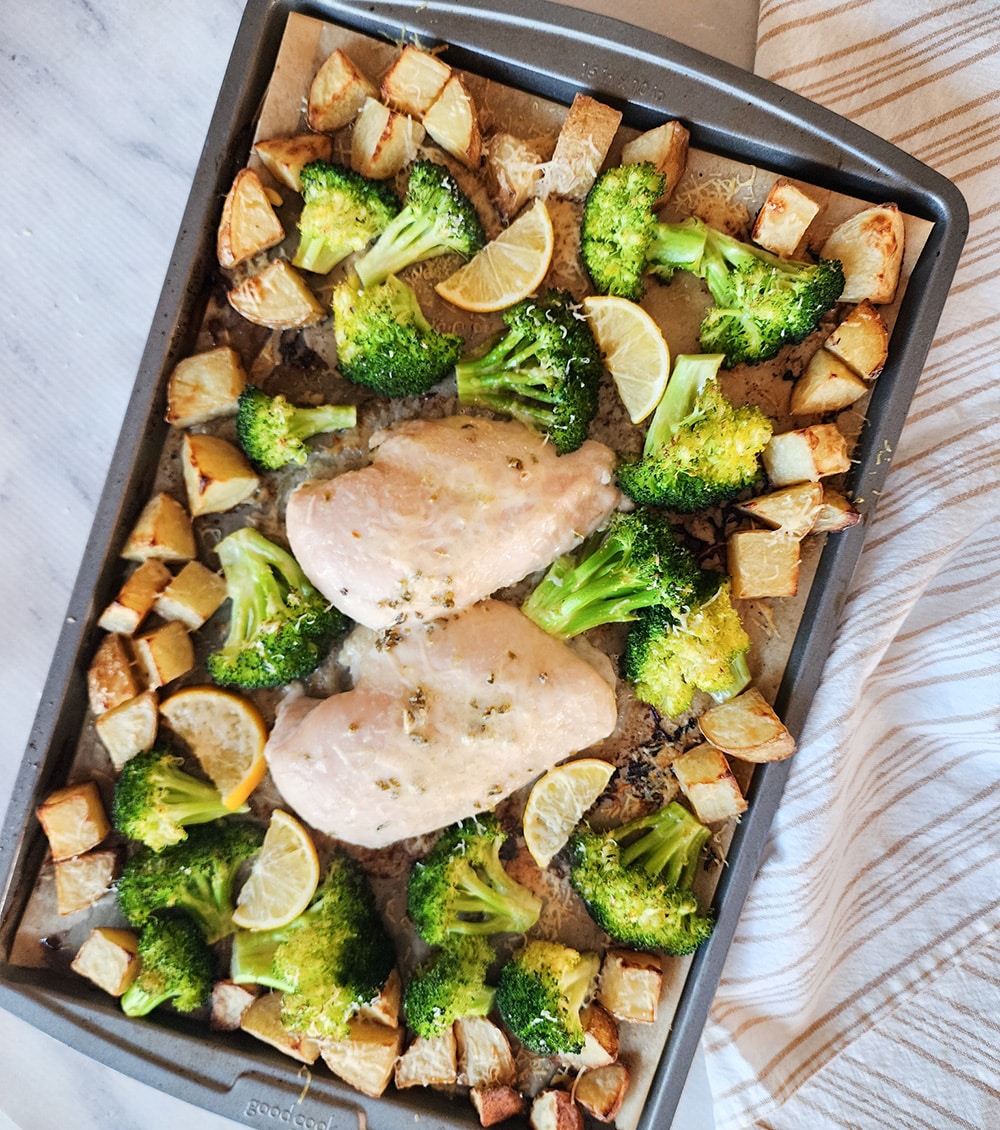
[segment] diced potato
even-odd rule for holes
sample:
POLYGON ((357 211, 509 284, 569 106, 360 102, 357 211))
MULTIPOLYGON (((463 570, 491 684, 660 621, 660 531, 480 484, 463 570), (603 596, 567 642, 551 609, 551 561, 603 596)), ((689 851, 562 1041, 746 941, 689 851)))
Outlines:
POLYGON ((865 209, 841 223, 829 236, 820 252, 823 258, 840 260, 845 276, 845 285, 840 297, 840 302, 860 302, 866 299, 875 304, 892 303, 898 285, 903 258, 905 233, 903 217, 896 204, 888 203, 865 209))
POLYGON ((196 560, 187 563, 156 597, 154 605, 157 614, 166 620, 177 620, 190 630, 197 630, 212 616, 226 598, 227 588, 224 578, 196 560))
POLYGON ((856 525, 861 522, 861 514, 843 494, 831 488, 824 487, 822 504, 814 524, 812 532, 838 532, 856 525))
POLYGON ((534 145, 507 132, 497 132, 489 137, 484 145, 486 183, 492 199, 500 212, 508 219, 512 218, 534 194, 543 170, 544 156, 534 145))
POLYGON ((651 1023, 656 1019, 662 984, 662 968, 660 960, 656 955, 623 949, 608 949, 603 958, 597 996, 598 1002, 620 1021, 651 1023))
POLYGON ((737 817, 747 809, 747 803, 723 753, 711 744, 703 743, 685 752, 671 762, 671 766, 683 793, 690 803, 699 820, 707 824, 724 821, 737 817))
POLYGON ((243 1017, 258 995, 256 987, 251 985, 237 984, 228 980, 219 980, 214 983, 211 996, 209 1022, 210 1029, 214 1031, 236 1031, 240 1029, 243 1017))
POLYGON ((336 49, 322 64, 314 77, 309 90, 307 104, 307 120, 310 128, 319 132, 332 132, 345 126, 355 117, 367 98, 376 96, 377 91, 374 85, 342 50, 336 49))
POLYGON ((194 650, 192 640, 185 626, 180 621, 172 621, 135 639, 136 658, 145 674, 148 687, 154 689, 165 685, 191 670, 194 665, 194 650))
POLYGON ((281 994, 277 992, 267 992, 256 998, 243 1012, 239 1026, 244 1031, 300 1062, 311 1065, 320 1057, 320 1046, 318 1042, 300 1033, 289 1032, 281 1025, 281 994))
POLYGON ((351 1023, 349 1038, 341 1040, 324 1040, 321 1046, 321 1055, 328 1067, 343 1080, 363 1093, 372 1097, 380 1097, 392 1077, 396 1062, 402 1050, 404 1031, 401 1027, 395 1029, 373 1021, 356 1020, 351 1023))
POLYGON ((796 380, 791 393, 790 410, 793 415, 823 414, 843 409, 854 403, 868 391, 868 386, 846 365, 826 349, 820 348, 813 356, 802 375, 796 380))
POLYGON ((536 1095, 532 1102, 529 1119, 532 1130, 584 1130, 584 1120, 582 1111, 568 1091, 558 1088, 549 1088, 536 1095))
POLYGON ((447 152, 470 168, 478 168, 482 158, 482 141, 475 104, 460 76, 454 73, 446 83, 438 97, 423 116, 423 124, 428 135, 447 152))
POLYGON ((864 380, 873 380, 880 374, 888 355, 888 329, 880 313, 870 301, 862 300, 841 322, 825 341, 824 347, 864 380))
POLYGON ((602 1122, 612 1122, 618 1114, 628 1089, 630 1078, 628 1067, 623 1063, 616 1063, 589 1070, 580 1075, 575 1084, 573 1093, 576 1101, 588 1115, 602 1122))
POLYGON ((810 224, 819 210, 819 205, 796 186, 780 178, 772 187, 759 211, 750 237, 760 246, 783 258, 793 258, 810 224))
POLYGON ((740 510, 793 538, 801 538, 812 531, 821 507, 823 496, 823 489, 820 483, 804 482, 737 504, 740 510))
POLYGON ((425 134, 424 126, 415 119, 391 109, 374 99, 368 99, 356 120, 352 136, 351 165, 356 171, 369 178, 386 179, 394 176, 406 165, 413 161, 425 134))
POLYGON ((581 1017, 584 1029, 584 1047, 580 1052, 558 1056, 560 1062, 577 1069, 582 1069, 604 1065, 615 1061, 618 1057, 619 1037, 617 1022, 608 1010, 596 1001, 592 1001, 582 1010, 581 1017))
POLYGON ((183 359, 174 368, 168 381, 166 421, 176 427, 187 428, 202 424, 214 419, 235 415, 238 407, 238 399, 248 380, 239 354, 231 346, 220 346, 183 359))
POLYGON ((394 968, 390 974, 377 997, 372 1001, 362 1006, 359 1010, 358 1015, 363 1018, 367 1018, 391 1027, 396 1027, 399 1023, 402 1000, 402 984, 398 970, 394 968))
POLYGON ((758 763, 781 760, 792 755, 796 749, 795 740, 767 701, 757 688, 750 687, 739 695, 705 711, 698 720, 701 731, 708 742, 725 753, 740 760, 758 763))
POLYGON ((133 982, 139 969, 137 937, 131 930, 106 927, 97 927, 92 930, 72 961, 71 968, 114 997, 120 997, 133 982))
POLYGON ((539 195, 545 196, 554 195, 576 200, 583 199, 593 184, 603 164, 613 141, 622 117, 620 112, 586 95, 576 94, 559 133, 552 158, 545 169, 539 195))
POLYGON ((458 1054, 459 1082, 470 1087, 500 1085, 514 1086, 516 1080, 516 1066, 509 1042, 504 1032, 487 1017, 465 1017, 456 1021, 455 1026, 458 1054))
POLYGON ((89 666, 87 675, 88 697, 91 710, 99 715, 135 697, 144 687, 134 663, 130 638, 116 632, 103 637, 89 666))
POLYGON ((790 536, 781 530, 741 530, 730 534, 727 540, 727 568, 732 580, 731 595, 736 599, 747 599, 794 596, 797 592, 800 560, 800 540, 790 536))
POLYGON ((415 1086, 447 1086, 457 1082, 457 1048, 453 1029, 449 1028, 446 1032, 433 1038, 416 1037, 396 1062, 394 1072, 395 1085, 399 1090, 415 1086))
POLYGON ((153 557, 161 561, 185 561, 194 557, 196 552, 194 536, 190 517, 184 507, 171 496, 161 492, 153 497, 145 506, 129 536, 121 553, 126 560, 142 561, 153 557))
POLYGON ((304 166, 314 161, 330 161, 332 154, 333 142, 329 136, 321 133, 296 135, 291 137, 263 139, 254 144, 254 152, 265 168, 278 182, 297 192, 302 192, 301 173, 304 166))
POLYGON ((154 745, 158 729, 158 698, 155 690, 146 690, 98 716, 95 722, 95 729, 110 758, 115 769, 120 770, 124 764, 139 752, 149 749, 154 745))
POLYGON ((182 446, 181 457, 189 509, 193 517, 228 511, 250 498, 259 487, 259 478, 242 452, 233 444, 218 436, 190 433, 185 436, 182 446))
POLYGON ((274 210, 275 205, 280 203, 280 197, 273 198, 252 169, 244 168, 238 172, 225 199, 217 235, 216 247, 219 264, 224 268, 231 268, 276 245, 284 239, 284 229, 274 210))
POLYGON ((228 299, 233 308, 251 323, 274 329, 293 329, 315 324, 323 320, 327 311, 311 291, 300 274, 284 259, 278 258, 260 272, 243 281, 228 292, 228 299))
POLYGON ((486 1127, 492 1126, 523 1113, 526 1099, 512 1086, 497 1085, 473 1087, 470 1091, 470 1099, 477 1113, 481 1126, 486 1127))
POLYGON ((664 191, 659 200, 657 206, 669 199, 685 170, 689 144, 689 131, 677 120, 666 122, 639 135, 622 148, 622 163, 634 163, 651 162, 664 177, 664 191))
POLYGON ((102 849, 90 851, 67 859, 56 861, 54 865, 58 913, 63 916, 70 915, 94 905, 108 893, 117 875, 119 859, 117 849, 102 849))
POLYGON ((439 96, 452 75, 451 67, 435 55, 421 50, 411 44, 404 47, 400 55, 381 81, 381 93, 383 100, 401 113, 419 118, 427 111, 439 96))
POLYGON ((823 477, 847 471, 850 466, 846 439, 835 424, 816 424, 808 427, 773 435, 762 454, 764 468, 773 486, 778 487, 809 481, 817 481, 823 477))
POLYGON ((85 781, 63 787, 52 792, 35 811, 47 838, 53 859, 59 861, 87 852, 102 842, 112 829, 95 781, 85 781))
POLYGON ((133 634, 150 611, 158 594, 171 580, 171 574, 162 562, 151 558, 140 564, 125 582, 112 603, 107 606, 98 621, 98 625, 107 631, 127 635, 133 634))

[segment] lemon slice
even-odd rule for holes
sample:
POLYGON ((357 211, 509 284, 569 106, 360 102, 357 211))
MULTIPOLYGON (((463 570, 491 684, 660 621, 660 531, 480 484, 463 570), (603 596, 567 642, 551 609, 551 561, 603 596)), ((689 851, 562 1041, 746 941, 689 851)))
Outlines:
POLYGON ((188 745, 204 771, 219 791, 226 807, 234 810, 240 808, 263 778, 266 768, 264 749, 267 737, 267 728, 257 708, 248 700, 236 694, 211 686, 193 686, 177 692, 161 703, 160 712, 174 733, 188 745))
POLYGON ((582 305, 620 396, 632 422, 639 423, 652 412, 663 396, 670 370, 670 355, 668 346, 656 322, 641 306, 624 298, 613 296, 591 296, 584 299, 582 305))
POLYGON ((521 215, 495 239, 490 242, 467 263, 435 287, 437 294, 464 311, 483 312, 502 310, 533 293, 544 279, 552 257, 554 246, 553 228, 547 207, 542 200, 537 200, 532 207, 521 215))
POLYGON ((523 830, 526 846, 538 865, 544 869, 567 841, 574 828, 604 790, 615 770, 614 766, 603 760, 592 758, 582 758, 556 767, 544 774, 533 786, 526 803, 523 818, 523 830))
POLYGON ((298 820, 282 810, 274 810, 261 849, 239 894, 232 919, 238 927, 252 930, 275 929, 288 924, 307 908, 315 893, 320 875, 318 855, 310 834, 298 820))

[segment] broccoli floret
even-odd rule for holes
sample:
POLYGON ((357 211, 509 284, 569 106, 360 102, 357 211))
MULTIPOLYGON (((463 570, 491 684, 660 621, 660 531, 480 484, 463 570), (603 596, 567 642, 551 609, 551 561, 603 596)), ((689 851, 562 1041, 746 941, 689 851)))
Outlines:
POLYGON ((622 490, 637 502, 664 506, 681 513, 691 513, 731 499, 759 482, 762 476, 760 455, 772 436, 772 423, 761 409, 753 405, 735 406, 719 389, 717 377, 722 361, 721 355, 679 355, 664 394, 653 415, 645 437, 642 457, 637 461, 620 465, 617 479, 622 490))
POLYGON ((274 471, 288 464, 303 465, 310 452, 304 441, 318 434, 354 427, 357 421, 356 406, 325 405, 310 407, 294 406, 281 393, 272 397, 253 385, 247 385, 239 396, 236 420, 236 434, 242 449, 257 466, 274 471))
POLYGON ((139 935, 137 946, 140 965, 137 977, 121 996, 120 1003, 125 1014, 131 1017, 144 1016, 160 1005, 169 1002, 179 1011, 190 1012, 205 1004, 211 992, 213 976, 211 951, 200 930, 193 921, 183 918, 154 918, 149 919, 139 935))
POLYGON ((361 1007, 378 997, 395 964, 395 950, 378 914, 370 886, 360 864, 344 852, 336 853, 309 907, 286 927, 252 932, 238 931, 233 938, 231 977, 237 983, 257 983, 282 990, 281 1022, 287 1029, 319 1039, 345 1039, 350 1020, 361 1007))
POLYGON ((584 1047, 584 1030, 580 1014, 599 971, 600 960, 597 954, 579 951, 557 942, 531 940, 503 966, 499 975, 496 993, 496 1002, 504 1023, 527 1049, 539 1055, 576 1054, 584 1047))
POLYGON ((725 234, 694 217, 679 223, 658 223, 652 210, 663 189, 663 179, 650 164, 625 164, 608 170, 595 181, 585 204, 581 230, 581 257, 597 290, 637 300, 643 293, 643 273, 651 272, 668 281, 679 268, 703 278, 715 303, 701 324, 700 340, 702 351, 723 353, 727 367, 743 361, 753 364, 772 358, 783 345, 798 342, 814 330, 821 316, 835 304, 843 289, 844 277, 840 261, 821 259, 815 263, 787 260, 725 234))
POLYGON ((406 985, 403 1000, 403 1010, 407 1023, 420 1037, 431 1038, 441 1035, 458 1019, 471 1016, 486 1016, 492 1008, 495 990, 487 984, 487 974, 496 954, 486 938, 480 935, 460 935, 448 940, 446 944, 421 963, 406 985))
POLYGON ((630 629, 622 659, 622 675, 632 683, 637 698, 652 705, 664 716, 677 717, 689 709, 697 689, 710 694, 718 701, 731 697, 746 687, 751 679, 745 657, 751 643, 732 604, 728 580, 706 573, 702 596, 685 615, 674 615, 664 606, 655 606, 643 611, 630 629))
POLYGON ((560 454, 575 450, 586 440, 589 426, 597 411, 603 363, 593 332, 569 292, 551 289, 540 297, 524 299, 503 313, 503 320, 507 327, 481 353, 462 358, 456 366, 458 398, 463 405, 484 408, 518 420, 550 437, 560 454))
MULTIPOLYGON (((211 822, 233 812, 224 805, 220 792, 212 785, 185 772, 181 758, 156 748, 138 753, 124 765, 116 786, 112 808, 115 827, 126 836, 158 852, 187 838, 186 826, 211 822)), ((235 811, 248 812, 247 805, 235 811)))
POLYGON ((399 200, 386 182, 371 180, 340 164, 318 160, 305 164, 300 175, 304 205, 299 221, 300 241, 293 262, 294 266, 320 274, 326 274, 349 254, 363 249, 381 233, 400 208, 399 200))
POLYGON ((412 165, 402 209, 386 226, 374 244, 356 261, 355 268, 364 287, 381 282, 412 264, 448 253, 456 253, 469 259, 485 245, 485 233, 474 205, 445 167, 431 160, 418 160, 412 165))
POLYGON ((615 512, 606 528, 586 541, 577 556, 566 555, 557 559, 521 607, 523 612, 545 630, 565 639, 603 624, 634 621, 640 609, 662 603, 680 613, 689 608, 702 573, 693 555, 681 543, 666 517, 659 512, 640 507, 628 512, 615 512))
POLYGON ((324 658, 333 640, 347 626, 344 617, 313 587, 291 553, 265 538, 258 530, 247 527, 228 535, 215 547, 222 565, 231 606, 229 631, 223 647, 207 657, 208 672, 217 683, 249 689, 280 686, 310 674, 324 658))
POLYGON ((184 842, 155 851, 141 847, 125 865, 117 884, 118 905, 124 917, 134 926, 142 926, 158 911, 168 909, 182 910, 199 926, 210 945, 233 932, 234 886, 240 866, 259 851, 263 836, 263 829, 255 823, 229 820, 191 828, 184 842))
POLYGON ((538 920, 541 902, 530 890, 507 875, 500 858, 500 850, 506 836, 495 816, 486 814, 467 818, 446 828, 430 851, 412 866, 408 881, 408 912, 420 936, 431 945, 443 945, 455 934, 490 934, 526 931, 538 920))
POLYGON ((570 880, 584 902, 591 917, 613 940, 639 948, 658 949, 676 956, 692 952, 711 935, 714 923, 711 915, 700 910, 692 888, 703 848, 709 837, 709 829, 678 803, 672 802, 656 812, 601 834, 581 825, 569 840, 570 880))
POLYGON ((464 340, 458 335, 439 332, 425 318, 413 288, 393 275, 381 283, 361 289, 353 279, 341 283, 334 289, 332 302, 339 367, 344 377, 351 382, 368 387, 382 396, 397 397, 424 393, 443 378, 459 359, 464 340))

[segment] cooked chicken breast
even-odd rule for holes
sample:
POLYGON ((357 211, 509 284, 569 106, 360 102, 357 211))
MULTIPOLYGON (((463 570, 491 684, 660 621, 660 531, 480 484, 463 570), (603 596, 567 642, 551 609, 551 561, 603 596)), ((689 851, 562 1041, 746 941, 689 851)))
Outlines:
POLYGON ((610 735, 617 723, 615 689, 601 673, 565 644, 542 631, 512 605, 487 600, 453 616, 381 635, 359 628, 346 640, 344 654, 354 681, 353 689, 321 700, 300 696, 284 700, 265 750, 272 777, 285 802, 315 828, 350 843, 375 848, 434 830, 475 813, 494 808, 502 799, 562 759, 610 735))
POLYGON ((458 415, 437 420, 409 420, 374 435, 375 460, 367 467, 326 480, 308 481, 290 495, 285 524, 292 552, 324 596, 355 621, 372 628, 384 628, 411 619, 439 617, 468 606, 544 567, 605 523, 622 498, 614 484, 614 452, 590 440, 575 452, 561 456, 538 434, 519 423, 458 415))

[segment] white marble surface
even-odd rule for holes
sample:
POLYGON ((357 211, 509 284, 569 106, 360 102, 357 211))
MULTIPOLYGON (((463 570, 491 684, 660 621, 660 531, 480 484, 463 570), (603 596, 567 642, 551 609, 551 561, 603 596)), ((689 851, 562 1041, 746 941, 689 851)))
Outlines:
MULTIPOLYGON (((0 234, 0 342, 5 410, 0 417, 0 589, 4 598, 0 724, 0 810, 6 807, 82 555, 208 124, 244 6, 242 0, 174 0, 168 5, 137 5, 124 0, 36 0, 0 5, 0 124, 7 160, 0 234)), ((148 1130, 184 1125, 190 1130, 214 1130, 234 1125, 97 1064, 0 1010, 0 1045, 4 1050, 0 1127, 148 1130)), ((746 0, 719 0, 713 5, 690 5, 683 18, 637 1, 619 14, 748 64, 752 58, 753 6, 746 0), (742 18, 727 25, 726 16, 736 10, 742 18)), ((676 1124, 710 1130, 712 1120, 704 1067, 698 1059, 676 1124)))

